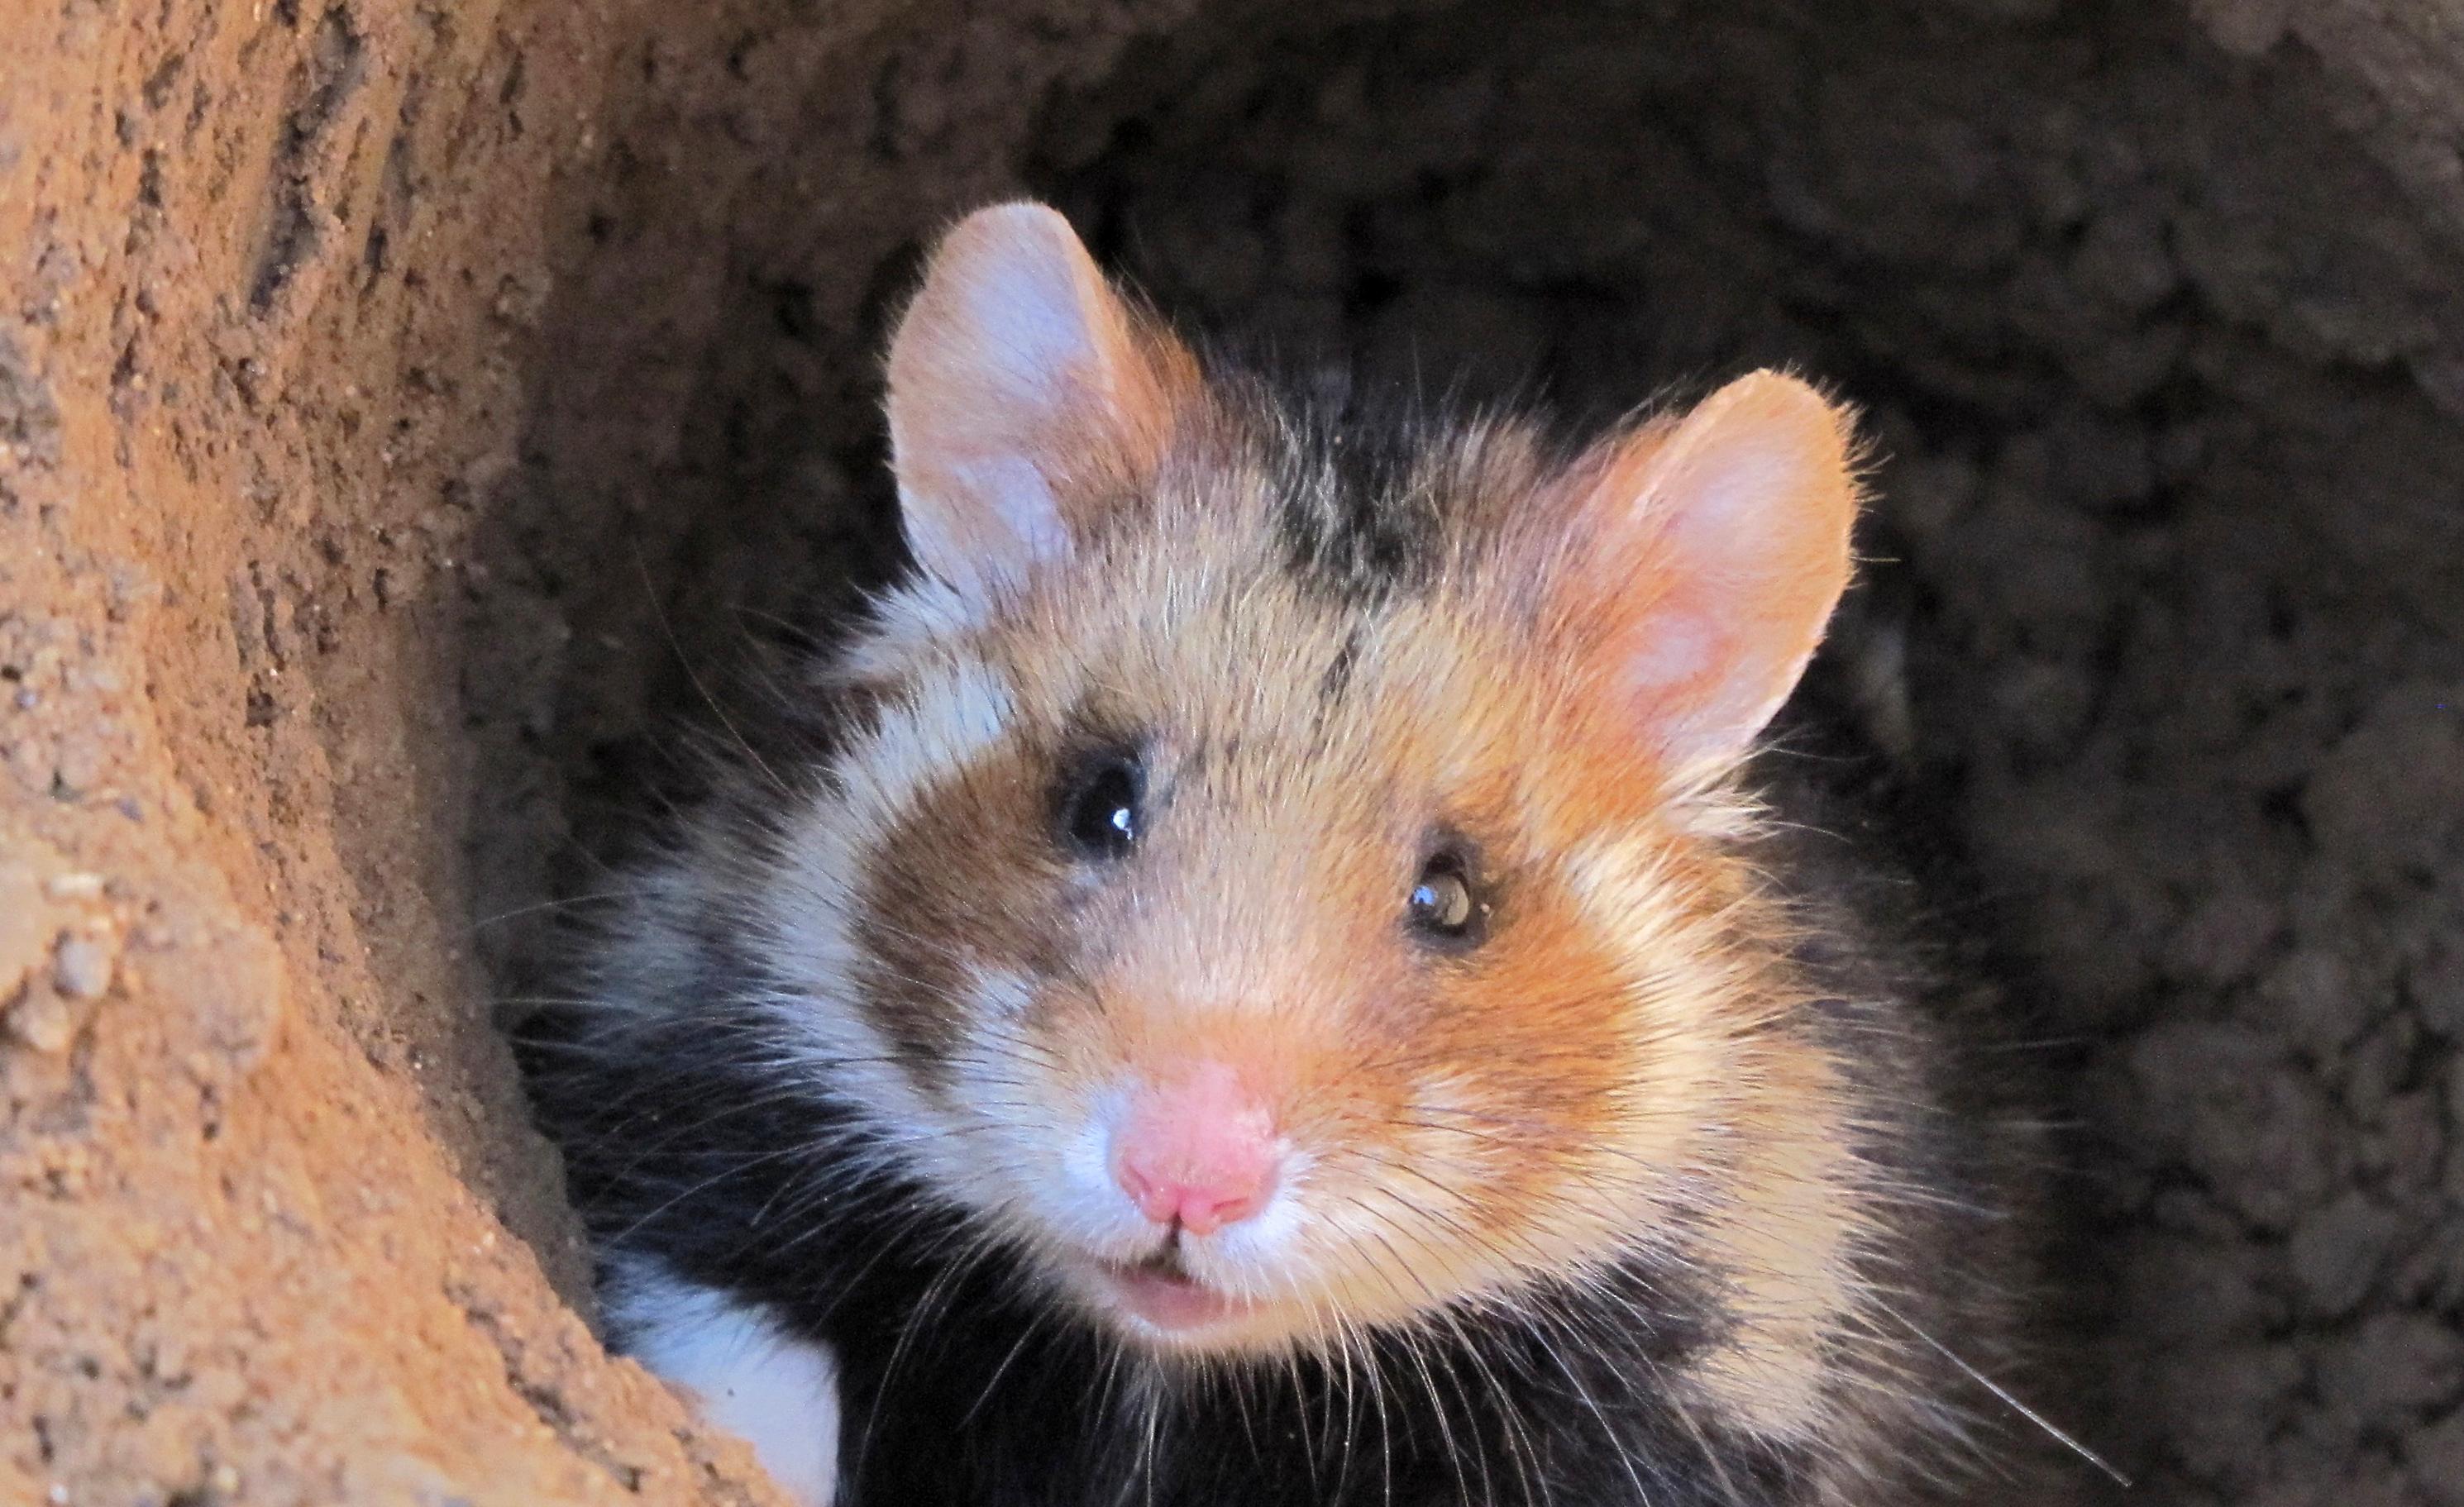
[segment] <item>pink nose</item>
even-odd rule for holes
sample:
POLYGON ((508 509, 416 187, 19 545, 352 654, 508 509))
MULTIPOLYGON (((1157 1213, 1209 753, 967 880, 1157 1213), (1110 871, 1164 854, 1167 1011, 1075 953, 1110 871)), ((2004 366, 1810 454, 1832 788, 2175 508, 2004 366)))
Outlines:
POLYGON ((1171 1080, 1145 1087, 1133 1099, 1112 1138, 1111 1164, 1115 1180, 1148 1220, 1203 1235, 1255 1215, 1273 1194, 1281 1160, 1270 1113, 1224 1064, 1204 1061, 1171 1080))

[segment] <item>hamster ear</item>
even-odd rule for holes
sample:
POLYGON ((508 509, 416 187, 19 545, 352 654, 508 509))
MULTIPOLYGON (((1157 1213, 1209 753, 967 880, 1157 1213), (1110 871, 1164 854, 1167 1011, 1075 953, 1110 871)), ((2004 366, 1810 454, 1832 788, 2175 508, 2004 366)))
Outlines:
POLYGON ((930 259, 924 283, 892 337, 888 374, 888 416, 906 537, 923 569, 979 597, 1016 583, 1035 564, 1067 552, 1094 511, 1151 477, 1169 427, 1171 394, 1195 367, 1170 339, 1149 329, 1110 287, 1063 216, 1040 204, 1016 203, 977 210, 947 233, 930 259))
POLYGON ((1765 370, 1731 382, 1684 416, 1605 441, 1567 472, 1552 513, 1559 533, 1540 564, 1544 634, 1585 667, 1610 706, 1678 766, 1740 757, 1795 686, 1851 575, 1850 535, 1858 507, 1850 415, 1799 380, 1765 370))

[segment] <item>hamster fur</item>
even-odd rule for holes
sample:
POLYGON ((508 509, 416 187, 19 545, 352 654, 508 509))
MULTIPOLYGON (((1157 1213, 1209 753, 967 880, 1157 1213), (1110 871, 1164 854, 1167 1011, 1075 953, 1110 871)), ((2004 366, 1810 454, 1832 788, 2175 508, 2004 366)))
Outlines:
POLYGON ((971 215, 943 239, 891 346, 888 416, 913 571, 842 649, 781 688, 793 734, 740 759, 589 930, 533 1079, 598 1248, 610 1341, 692 1392, 803 1501, 819 1504, 1831 1504, 2005 1499, 2003 1375, 2025 1270, 2014 1138, 1983 1097, 1941 983, 1874 937, 1859 861, 1750 767, 1847 582, 1858 491, 1850 417, 1802 382, 1768 372, 1568 452, 1515 419, 1349 426, 1203 360, 1110 287, 1060 216, 1014 204, 971 215))

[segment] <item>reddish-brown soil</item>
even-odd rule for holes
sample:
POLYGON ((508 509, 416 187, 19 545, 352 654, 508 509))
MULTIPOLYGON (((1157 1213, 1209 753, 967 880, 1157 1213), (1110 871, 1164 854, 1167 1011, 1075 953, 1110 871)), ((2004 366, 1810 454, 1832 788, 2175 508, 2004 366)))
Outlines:
MULTIPOLYGON (((747 317, 742 276, 795 267, 821 318, 849 320, 889 251, 953 206, 996 187, 1036 92, 1064 68, 1094 69, 1131 17, 1113 8, 963 19, 952 8, 349 3, 41 4, 0 11, 0 1502, 770 1501, 739 1449, 704 1431, 641 1370, 605 1358, 576 1307, 585 1268, 551 1151, 529 1130, 474 940, 484 905, 464 835, 532 819, 491 740, 549 740, 560 666, 610 652, 550 598, 645 600, 637 560, 672 551, 679 434, 747 317), (474 542, 520 523, 532 561, 562 579, 506 580, 474 542), (914 69, 913 119, 882 114, 914 69)), ((814 409, 847 410, 866 373, 852 350, 815 373, 814 409)))
POLYGON ((956 208, 1030 184, 1060 198, 1181 315, 1366 354, 1373 367, 1544 381, 1584 404, 1770 358, 1798 360, 1874 406, 1888 513, 1914 585, 1916 744, 1948 832, 1993 878, 1993 921, 2061 1040, 2047 1066, 2082 1125, 2069 1222, 2082 1387, 2048 1403, 2149 1479, 2143 1500, 2464 1504, 2464 30, 2437 0, 1954 0, 1837 8, 1755 0, 1512 6, 1167 0, 25 0, 0 11, 0 1503, 776 1501, 742 1453, 591 1338, 580 1243, 499 1032, 547 902, 585 895, 616 795, 758 622, 835 603, 888 558, 869 353, 923 235, 956 208))

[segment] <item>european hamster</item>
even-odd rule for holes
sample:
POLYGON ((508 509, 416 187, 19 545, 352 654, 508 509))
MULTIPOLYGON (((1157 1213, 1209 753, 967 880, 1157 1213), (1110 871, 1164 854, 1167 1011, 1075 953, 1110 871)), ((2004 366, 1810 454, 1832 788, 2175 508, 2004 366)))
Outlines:
POLYGON ((744 1436, 787 1490, 813 1504, 1872 1504, 1963 1498, 2001 1453, 2014 1299, 2027 1283, 2013 1133, 1992 1115, 1925 971, 1874 939, 1856 860, 1750 759, 1849 583, 1859 493, 1851 416, 1802 381, 1767 371, 1572 449, 1511 416, 1353 426, 1193 350, 1111 287, 1060 215, 1017 204, 971 215, 940 241, 889 354, 888 425, 912 570, 842 647, 781 688, 813 733, 738 761, 592 928, 535 1083, 598 1248, 609 1337, 744 1436))

